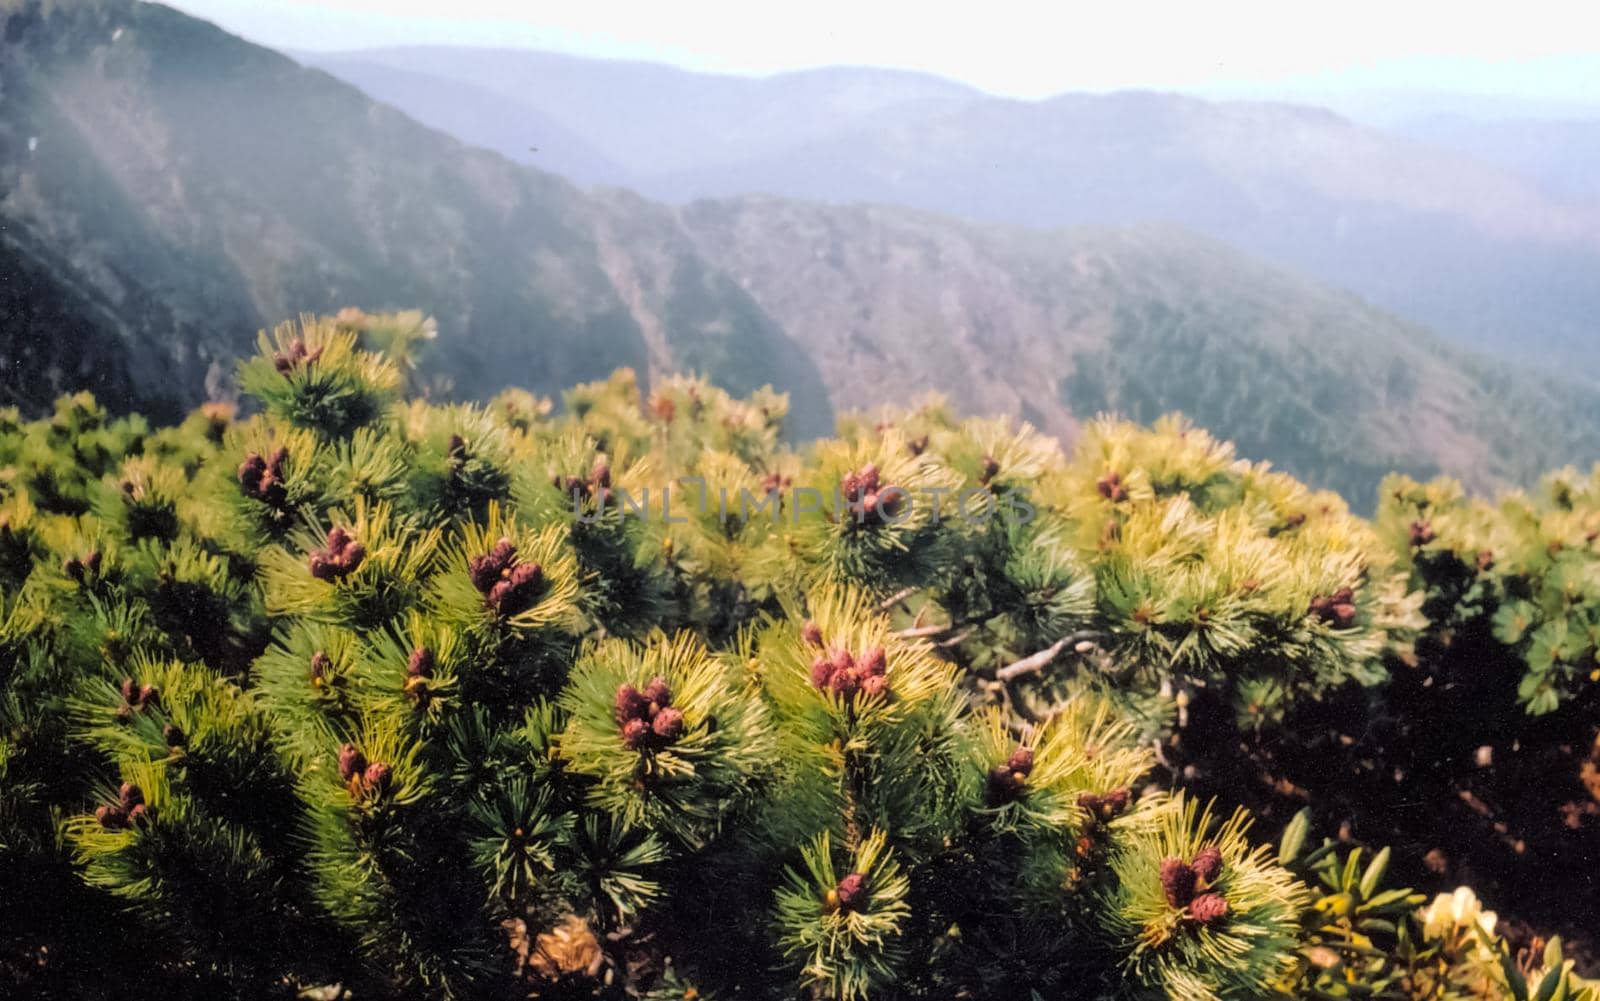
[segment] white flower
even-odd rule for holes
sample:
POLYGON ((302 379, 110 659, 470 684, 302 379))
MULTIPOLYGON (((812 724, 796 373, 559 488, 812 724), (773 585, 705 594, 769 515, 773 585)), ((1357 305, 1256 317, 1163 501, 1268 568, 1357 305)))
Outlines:
POLYGON ((1430 940, 1446 940, 1454 937, 1457 932, 1477 926, 1487 935, 1493 935, 1497 922, 1497 916, 1494 912, 1483 910, 1477 897, 1470 887, 1462 886, 1450 894, 1440 893, 1423 912, 1424 936, 1430 940))

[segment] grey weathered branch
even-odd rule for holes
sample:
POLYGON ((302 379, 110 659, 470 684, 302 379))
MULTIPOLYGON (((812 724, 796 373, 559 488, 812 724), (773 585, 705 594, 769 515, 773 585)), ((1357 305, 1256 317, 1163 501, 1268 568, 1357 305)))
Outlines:
POLYGON ((1022 676, 1039 672, 1049 665, 1069 645, 1073 646, 1086 641, 1091 642, 1100 638, 1102 634, 1094 631, 1084 630, 1067 635, 1050 646, 998 669, 995 676, 999 681, 1008 682, 1022 676))
POLYGON ((916 586, 910 586, 899 591, 880 602, 878 606, 878 611, 888 611, 902 601, 916 593, 920 588, 916 586))

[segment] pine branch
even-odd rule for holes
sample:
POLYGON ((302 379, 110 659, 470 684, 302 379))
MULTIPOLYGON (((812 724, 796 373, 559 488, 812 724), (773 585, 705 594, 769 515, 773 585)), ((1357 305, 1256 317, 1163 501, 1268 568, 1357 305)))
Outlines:
POLYGON ((996 670, 995 675, 998 680, 1008 682, 1020 677, 1039 672, 1051 664, 1054 660, 1067 646, 1093 642, 1103 637, 1103 633, 1091 630, 1082 630, 1067 635, 1048 647, 996 670))

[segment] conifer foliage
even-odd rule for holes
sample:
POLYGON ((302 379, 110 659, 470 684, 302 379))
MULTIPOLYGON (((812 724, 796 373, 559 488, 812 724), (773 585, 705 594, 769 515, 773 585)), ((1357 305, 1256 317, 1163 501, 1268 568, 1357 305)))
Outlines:
MULTIPOLYGON (((1067 456, 1027 427, 951 417, 939 404, 842 422, 840 436, 797 452, 779 443, 786 400, 765 390, 741 401, 695 378, 664 379, 646 400, 629 374, 571 390, 560 408, 514 391, 481 406, 409 400, 422 319, 349 314, 281 326, 239 370, 244 408, 213 403, 174 428, 110 416, 87 396, 64 398, 46 421, 0 415, 0 890, 65 901, 55 918, 7 905, 0 973, 36 996, 529 997, 1074 997, 1116 999, 1594 997, 1555 945, 1521 960, 1475 918, 1449 922, 1410 891, 1382 887, 1386 864, 1330 841, 1307 853, 1304 817, 1273 851, 1243 812, 1200 802, 1162 773, 1163 746, 1205 695, 1246 731, 1277 727, 1299 702, 1386 683, 1388 658, 1414 654, 1432 553, 1495 552, 1495 634, 1528 658, 1530 711, 1589 690, 1577 665, 1596 626, 1573 607, 1588 578, 1549 545, 1504 546, 1500 522, 1411 484, 1394 489, 1417 525, 1397 547, 1342 506, 1175 420, 1148 430, 1103 421, 1067 456)), ((1570 544, 1590 526, 1559 498, 1515 517, 1570 544)))

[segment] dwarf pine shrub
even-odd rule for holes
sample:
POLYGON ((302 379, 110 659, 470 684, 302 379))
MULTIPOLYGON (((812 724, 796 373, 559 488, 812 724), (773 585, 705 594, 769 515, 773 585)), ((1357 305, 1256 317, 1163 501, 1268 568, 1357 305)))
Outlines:
MULTIPOLYGON (((1554 944, 1529 960, 1471 920, 1449 925, 1411 891, 1383 886, 1388 860, 1333 841, 1308 851, 1304 816, 1273 850, 1241 810, 1199 802, 1160 768, 1164 743, 1203 691, 1242 729, 1278 727, 1295 705, 1352 688, 1378 690, 1426 627, 1424 599, 1459 616, 1464 598, 1430 598, 1420 554, 1457 537, 1442 512, 1428 541, 1394 546, 1389 512, 1377 525, 1174 419, 1148 430, 1103 420, 1067 455, 1025 425, 953 418, 940 404, 842 421, 840 436, 796 452, 780 441, 786 399, 766 391, 738 400, 698 379, 666 378, 646 398, 628 373, 569 391, 560 407, 516 391, 479 406, 404 398, 420 382, 410 349, 431 330, 417 317, 342 316, 279 327, 241 367, 242 411, 213 403, 177 427, 156 429, 72 396, 46 421, 0 420, 0 879, 7 905, 0 973, 35 995, 212 993, 248 997, 1016 997, 1246 999, 1269 997, 1593 997, 1554 944)), ((1580 629, 1562 574, 1528 543, 1501 558, 1529 623, 1496 633, 1564 693, 1584 683, 1544 632, 1555 620, 1580 629)), ((1458 549, 1486 547, 1465 515, 1458 549)))

